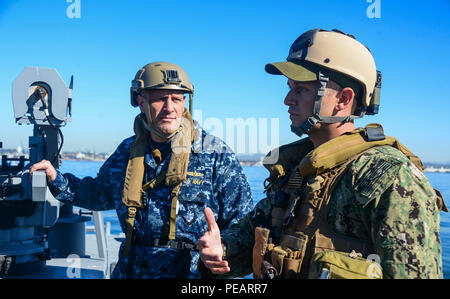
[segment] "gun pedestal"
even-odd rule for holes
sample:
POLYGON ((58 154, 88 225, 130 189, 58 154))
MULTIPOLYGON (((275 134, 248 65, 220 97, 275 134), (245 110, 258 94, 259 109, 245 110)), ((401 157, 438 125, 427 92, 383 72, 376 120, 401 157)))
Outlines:
POLYGON ((16 122, 20 125, 25 124, 34 126, 32 135, 29 139, 29 160, 24 157, 14 158, 2 157, 0 171, 0 256, 7 257, 11 264, 8 276, 28 274, 42 270, 48 260, 55 254, 59 256, 73 254, 84 256, 84 223, 90 219, 74 214, 70 205, 66 205, 61 208, 60 203, 52 195, 47 185, 47 179, 45 173, 41 171, 34 172, 31 180, 28 170, 30 166, 45 159, 51 161, 56 170, 60 165, 60 154, 63 143, 63 136, 60 128, 66 125, 71 119, 70 112, 71 108, 73 77, 69 89, 55 69, 26 67, 13 83, 12 97, 16 122), (25 165, 28 160, 29 164, 25 165))

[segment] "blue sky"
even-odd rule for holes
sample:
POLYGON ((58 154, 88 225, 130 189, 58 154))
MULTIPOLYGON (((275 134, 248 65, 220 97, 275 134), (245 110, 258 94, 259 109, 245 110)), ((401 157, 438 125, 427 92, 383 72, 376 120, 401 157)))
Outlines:
POLYGON ((426 162, 450 162, 450 104, 449 100, 450 0, 406 1, 381 0, 381 19, 367 17, 368 0, 274 1, 252 0, 230 1, 151 1, 80 0, 81 18, 70 19, 65 12, 70 4, 65 0, 20 1, 0 0, 0 139, 6 148, 27 147, 32 127, 15 125, 11 96, 11 84, 26 66, 55 67, 66 82, 74 75, 73 121, 63 129, 65 140, 64 150, 87 150, 111 153, 124 138, 132 135, 132 122, 138 111, 129 105, 129 92, 130 82, 139 68, 151 61, 169 61, 184 67, 195 85, 195 109, 202 109, 202 119, 217 118, 225 122, 225 118, 279 118, 279 140, 281 145, 298 139, 290 132, 287 108, 282 102, 288 89, 284 77, 265 74, 265 63, 285 60, 291 43, 303 32, 312 28, 339 29, 354 35, 370 48, 384 77, 380 115, 367 117, 356 122, 359 127, 372 122, 383 123, 386 134, 396 137, 426 162))

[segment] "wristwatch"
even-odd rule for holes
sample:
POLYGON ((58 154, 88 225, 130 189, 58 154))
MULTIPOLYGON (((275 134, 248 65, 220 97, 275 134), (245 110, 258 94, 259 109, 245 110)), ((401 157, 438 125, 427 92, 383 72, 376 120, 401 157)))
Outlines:
POLYGON ((222 259, 226 259, 226 248, 227 250, 226 244, 222 242, 222 244, 223 254, 222 259))

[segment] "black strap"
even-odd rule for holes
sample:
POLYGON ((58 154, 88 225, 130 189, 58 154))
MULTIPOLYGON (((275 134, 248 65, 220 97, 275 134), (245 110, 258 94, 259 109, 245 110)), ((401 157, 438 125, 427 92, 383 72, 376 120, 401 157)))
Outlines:
POLYGON ((370 127, 370 126, 365 129, 367 141, 378 141, 386 139, 383 129, 379 126, 370 127))
POLYGON ((182 251, 185 250, 194 251, 198 251, 198 250, 194 244, 189 243, 181 241, 171 240, 164 241, 155 238, 155 239, 146 240, 144 241, 138 240, 137 243, 148 247, 153 247, 166 248, 178 250, 182 251))
POLYGON ((307 134, 315 124, 321 121, 322 119, 320 116, 321 107, 322 103, 322 99, 325 95, 327 83, 329 82, 329 77, 327 71, 319 71, 318 75, 318 79, 319 85, 316 97, 314 103, 313 111, 313 115, 303 122, 299 127, 293 129, 300 129, 301 133, 307 134))

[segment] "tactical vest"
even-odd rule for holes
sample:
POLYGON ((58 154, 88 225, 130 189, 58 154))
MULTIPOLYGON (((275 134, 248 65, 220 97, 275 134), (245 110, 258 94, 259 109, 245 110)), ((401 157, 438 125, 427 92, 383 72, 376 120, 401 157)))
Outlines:
MULTIPOLYGON (((135 118, 134 129, 136 138, 130 149, 130 156, 127 168, 122 199, 123 204, 128 207, 128 216, 126 220, 127 225, 126 238, 123 254, 128 256, 131 243, 137 209, 144 207, 144 203, 143 198, 148 190, 155 188, 163 183, 168 186, 173 186, 171 194, 171 206, 169 232, 168 241, 175 241, 176 219, 178 200, 178 195, 182 184, 186 177, 187 170, 191 149, 191 145, 194 140, 194 124, 191 116, 189 112, 185 109, 182 119, 179 131, 171 141, 172 154, 167 171, 143 185, 144 173, 144 161, 149 140, 149 133, 145 126, 145 117, 142 113, 135 118)), ((163 246, 179 249, 180 243, 172 242, 163 246)), ((153 154, 156 160, 161 157, 159 151, 154 149, 153 154)), ((153 246, 160 246, 157 241, 153 246)))
MULTIPOLYGON (((341 177, 352 163, 366 151, 372 147, 387 145, 397 149, 407 156, 414 165, 423 172, 424 168, 419 158, 415 156, 395 138, 384 135, 381 125, 371 124, 362 129, 358 129, 336 138, 314 149, 310 139, 304 139, 289 145, 284 146, 279 149, 279 158, 276 164, 263 164, 269 170, 270 176, 265 183, 266 193, 273 198, 272 221, 270 229, 259 227, 255 228, 255 243, 253 251, 253 269, 255 278, 306 278, 311 275, 310 267, 312 258, 321 253, 326 253, 335 258, 342 258, 337 262, 346 266, 350 263, 365 273, 371 268, 372 278, 381 278, 382 272, 379 265, 367 262, 361 257, 367 257, 375 253, 370 240, 363 240, 349 237, 336 233, 329 227, 327 219, 328 213, 328 205, 335 186, 341 177)), ((446 211, 445 203, 437 190, 438 207, 446 211)), ((352 278, 368 278, 363 274, 352 274, 352 278)))

